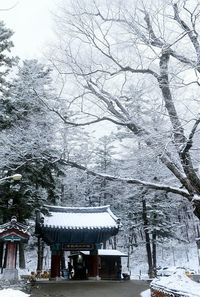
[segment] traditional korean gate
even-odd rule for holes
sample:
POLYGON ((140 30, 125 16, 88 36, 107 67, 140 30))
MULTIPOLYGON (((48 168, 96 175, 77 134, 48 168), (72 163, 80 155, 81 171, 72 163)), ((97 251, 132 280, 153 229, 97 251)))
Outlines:
MULTIPOLYGON (((60 277, 60 272, 61 268, 60 266, 62 254, 63 251, 79 252, 85 250, 90 252, 93 266, 90 271, 91 277, 98 277, 98 251, 99 245, 118 233, 120 224, 119 220, 111 211, 109 206, 97 207, 66 207, 46 206, 46 210, 48 210, 48 214, 44 214, 41 212, 37 212, 36 217, 36 235, 43 240, 46 244, 50 246, 52 255, 51 258, 51 278, 60 277)), ((77 276, 78 274, 78 267, 77 269, 77 276)))

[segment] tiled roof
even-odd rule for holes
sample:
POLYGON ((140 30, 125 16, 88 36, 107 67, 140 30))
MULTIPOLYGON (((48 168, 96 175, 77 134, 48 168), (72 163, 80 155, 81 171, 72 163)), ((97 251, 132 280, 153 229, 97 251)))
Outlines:
POLYGON ((46 206, 50 214, 43 216, 43 226, 48 227, 66 229, 89 229, 118 228, 119 221, 115 215, 111 211, 109 206, 97 207, 62 207, 46 206))
POLYGON ((29 234, 28 232, 29 226, 18 222, 17 221, 15 217, 12 217, 10 222, 5 223, 1 225, 0 226, 0 233, 5 232, 7 230, 15 229, 21 232, 29 234))

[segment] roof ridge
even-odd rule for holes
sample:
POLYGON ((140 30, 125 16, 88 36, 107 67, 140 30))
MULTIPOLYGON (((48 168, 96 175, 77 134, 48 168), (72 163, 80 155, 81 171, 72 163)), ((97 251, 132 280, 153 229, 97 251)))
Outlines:
POLYGON ((98 213, 105 212, 112 213, 110 209, 110 205, 101 206, 93 207, 70 207, 58 206, 48 205, 44 205, 44 207, 48 209, 49 212, 59 212, 70 213, 68 212, 77 213, 79 212, 84 213, 98 213))

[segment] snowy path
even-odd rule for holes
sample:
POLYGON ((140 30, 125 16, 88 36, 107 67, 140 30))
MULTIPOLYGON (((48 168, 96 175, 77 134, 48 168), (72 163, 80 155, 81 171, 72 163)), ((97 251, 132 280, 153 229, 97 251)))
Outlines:
POLYGON ((31 297, 47 297, 45 296, 52 297, 95 297, 140 297, 141 293, 149 288, 148 284, 142 281, 134 281, 133 280, 129 281, 121 282, 109 281, 89 282, 85 281, 75 282, 77 281, 61 283, 51 282, 47 284, 37 284, 32 290, 31 297))

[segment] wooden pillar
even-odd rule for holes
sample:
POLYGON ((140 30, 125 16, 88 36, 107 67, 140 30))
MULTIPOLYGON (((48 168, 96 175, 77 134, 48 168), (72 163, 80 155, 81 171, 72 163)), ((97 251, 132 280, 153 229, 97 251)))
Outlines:
POLYGON ((90 277, 93 277, 98 278, 99 274, 99 261, 98 250, 94 250, 90 252, 90 259, 91 263, 90 270, 90 274, 89 272, 90 277))
POLYGON ((60 277, 61 261, 61 255, 60 251, 52 251, 51 254, 51 273, 50 278, 53 278, 60 277))
POLYGON ((92 263, 91 276, 94 277, 98 277, 99 274, 98 269, 98 255, 92 255, 91 258, 92 263))
POLYGON ((16 267, 16 256, 17 248, 17 244, 13 242, 8 242, 7 245, 7 255, 6 264, 6 268, 15 269, 16 267))

